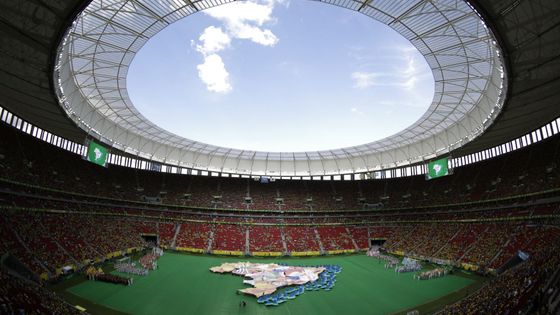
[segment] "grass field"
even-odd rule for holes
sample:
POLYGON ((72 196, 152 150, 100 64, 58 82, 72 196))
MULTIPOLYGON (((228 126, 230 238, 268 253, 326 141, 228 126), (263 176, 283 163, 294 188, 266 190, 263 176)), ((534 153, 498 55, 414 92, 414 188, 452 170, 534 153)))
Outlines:
POLYGON ((139 314, 319 314, 323 315, 336 314, 384 314, 397 312, 423 305, 435 304, 440 306, 454 296, 464 295, 465 288, 474 288, 480 281, 474 277, 455 275, 450 275, 443 278, 425 281, 412 280, 412 274, 397 274, 392 270, 385 269, 382 262, 363 255, 304 258, 293 258, 267 259, 188 255, 172 253, 167 253, 158 261, 159 269, 144 277, 136 275, 133 286, 125 286, 92 281, 74 280, 65 286, 63 294, 73 303, 82 304, 93 314, 118 313, 139 314), (235 294, 236 290, 246 286, 240 277, 229 274, 222 275, 211 273, 209 268, 228 261, 282 262, 292 265, 308 265, 337 264, 344 268, 337 276, 337 281, 333 291, 312 291, 306 292, 295 299, 274 307, 259 305, 254 297, 235 294), (246 308, 240 308, 239 303, 242 299, 247 302, 246 308))

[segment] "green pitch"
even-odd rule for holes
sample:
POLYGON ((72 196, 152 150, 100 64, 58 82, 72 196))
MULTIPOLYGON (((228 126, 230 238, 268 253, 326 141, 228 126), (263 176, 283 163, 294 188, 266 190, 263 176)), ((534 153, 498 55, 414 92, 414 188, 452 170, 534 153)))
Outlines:
MULTIPOLYGON (((397 274, 392 270, 383 268, 383 263, 364 255, 305 258, 292 258, 268 259, 186 255, 167 253, 158 261, 159 269, 144 277, 140 276, 134 277, 134 284, 128 287, 119 285, 90 281, 85 281, 66 290, 73 295, 118 311, 131 314, 302 314, 346 314, 385 314, 401 311, 436 300, 453 292, 474 284, 478 280, 468 277, 452 275, 443 278, 425 281, 413 280, 412 273, 404 274, 397 274), (209 268, 228 261, 281 262, 292 265, 309 265, 336 264, 342 266, 343 270, 337 276, 337 282, 332 291, 312 291, 306 292, 295 299, 274 307, 268 307, 258 304, 254 297, 235 294, 236 290, 248 286, 242 283, 242 278, 229 274, 215 274, 210 272, 209 268), (245 308, 238 307, 241 300, 248 302, 245 308)), ((95 314, 94 308, 87 310, 95 314)))

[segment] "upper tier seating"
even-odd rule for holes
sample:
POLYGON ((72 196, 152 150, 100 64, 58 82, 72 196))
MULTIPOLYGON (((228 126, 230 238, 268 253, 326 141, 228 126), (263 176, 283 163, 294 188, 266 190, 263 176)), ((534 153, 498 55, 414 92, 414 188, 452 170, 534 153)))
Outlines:
POLYGON ((164 204, 184 205, 194 207, 236 209, 332 211, 338 210, 361 209, 364 205, 382 202, 386 208, 431 206, 485 200, 542 191, 560 186, 560 178, 557 162, 560 156, 560 137, 553 137, 535 145, 493 159, 454 169, 454 175, 429 181, 422 176, 380 180, 336 181, 302 181, 280 180, 266 184, 251 179, 181 175, 139 170, 111 165, 106 169, 86 162, 79 156, 65 151, 2 124, 0 128, 4 136, 0 138, 0 178, 72 192, 128 200, 143 201, 158 197, 164 204))

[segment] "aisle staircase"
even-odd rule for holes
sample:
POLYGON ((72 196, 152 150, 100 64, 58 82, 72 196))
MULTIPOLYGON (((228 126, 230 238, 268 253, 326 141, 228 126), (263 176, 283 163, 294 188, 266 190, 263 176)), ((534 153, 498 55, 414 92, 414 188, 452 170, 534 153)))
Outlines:
MULTIPOLYGON (((511 241, 511 240, 509 237, 503 245, 502 243, 502 245, 496 253, 490 260, 488 263, 488 266, 492 266, 492 265, 497 258, 500 257, 505 248, 507 248, 507 247, 511 241)), ((502 267, 503 266, 496 266, 495 269, 502 267)))
POLYGON ((432 254, 432 257, 438 257, 438 255, 451 241, 457 237, 462 230, 462 227, 459 227, 453 236, 446 241, 436 252, 432 254))
POLYGON ((286 239, 284 230, 282 227, 281 232, 281 238, 283 246, 284 251, 283 253, 284 255, 288 255, 289 254, 286 239))
POLYGON ((315 227, 313 229, 317 243, 318 243, 320 249, 320 253, 322 254, 326 254, 326 253, 323 246, 322 241, 321 241, 319 233, 315 227))
POLYGON ((250 255, 250 232, 248 227, 246 230, 245 251, 245 255, 250 255))
POLYGON ((359 251, 360 249, 353 237, 348 227, 345 227, 346 232, 348 236, 349 236, 354 247, 356 251, 359 251))
POLYGON ((69 257, 75 266, 79 267, 81 266, 80 262, 79 262, 63 247, 58 241, 53 238, 50 239, 55 243, 55 244, 61 252, 63 252, 65 256, 69 257))
POLYGON ((176 248, 176 244, 177 236, 179 235, 181 228, 182 225, 179 223, 177 223, 175 228, 175 232, 171 243, 170 246, 172 249, 176 248))
POLYGON ((206 250, 207 253, 211 253, 212 249, 212 247, 214 240, 214 227, 211 227, 213 228, 209 231, 208 244, 206 250))
POLYGON ((48 269, 35 255, 29 248, 27 245, 16 231, 8 223, 8 228, 13 234, 32 259, 42 268, 49 274, 51 274, 51 270, 48 269))
POLYGON ((480 239, 482 235, 484 235, 489 229, 489 227, 487 227, 481 234, 480 232, 478 236, 476 239, 467 249, 459 259, 459 261, 462 261, 464 257, 466 257, 471 250, 476 247, 476 245, 480 239))

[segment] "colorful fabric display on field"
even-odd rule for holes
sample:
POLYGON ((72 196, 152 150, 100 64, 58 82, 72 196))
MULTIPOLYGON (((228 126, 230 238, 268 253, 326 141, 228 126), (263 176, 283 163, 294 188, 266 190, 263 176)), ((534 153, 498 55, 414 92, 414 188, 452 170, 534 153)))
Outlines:
POLYGON ((246 277, 244 283, 252 285, 252 288, 240 289, 239 292, 252 295, 258 298, 257 302, 269 305, 277 305, 286 301, 293 299, 307 290, 317 291, 318 290, 331 290, 334 286, 336 274, 342 270, 341 267, 332 265, 308 267, 298 266, 291 266, 276 264, 264 264, 245 262, 239 262, 237 263, 225 263, 220 266, 210 268, 211 271, 217 273, 230 273, 246 277), (277 292, 278 288, 289 287, 281 292, 277 292))

